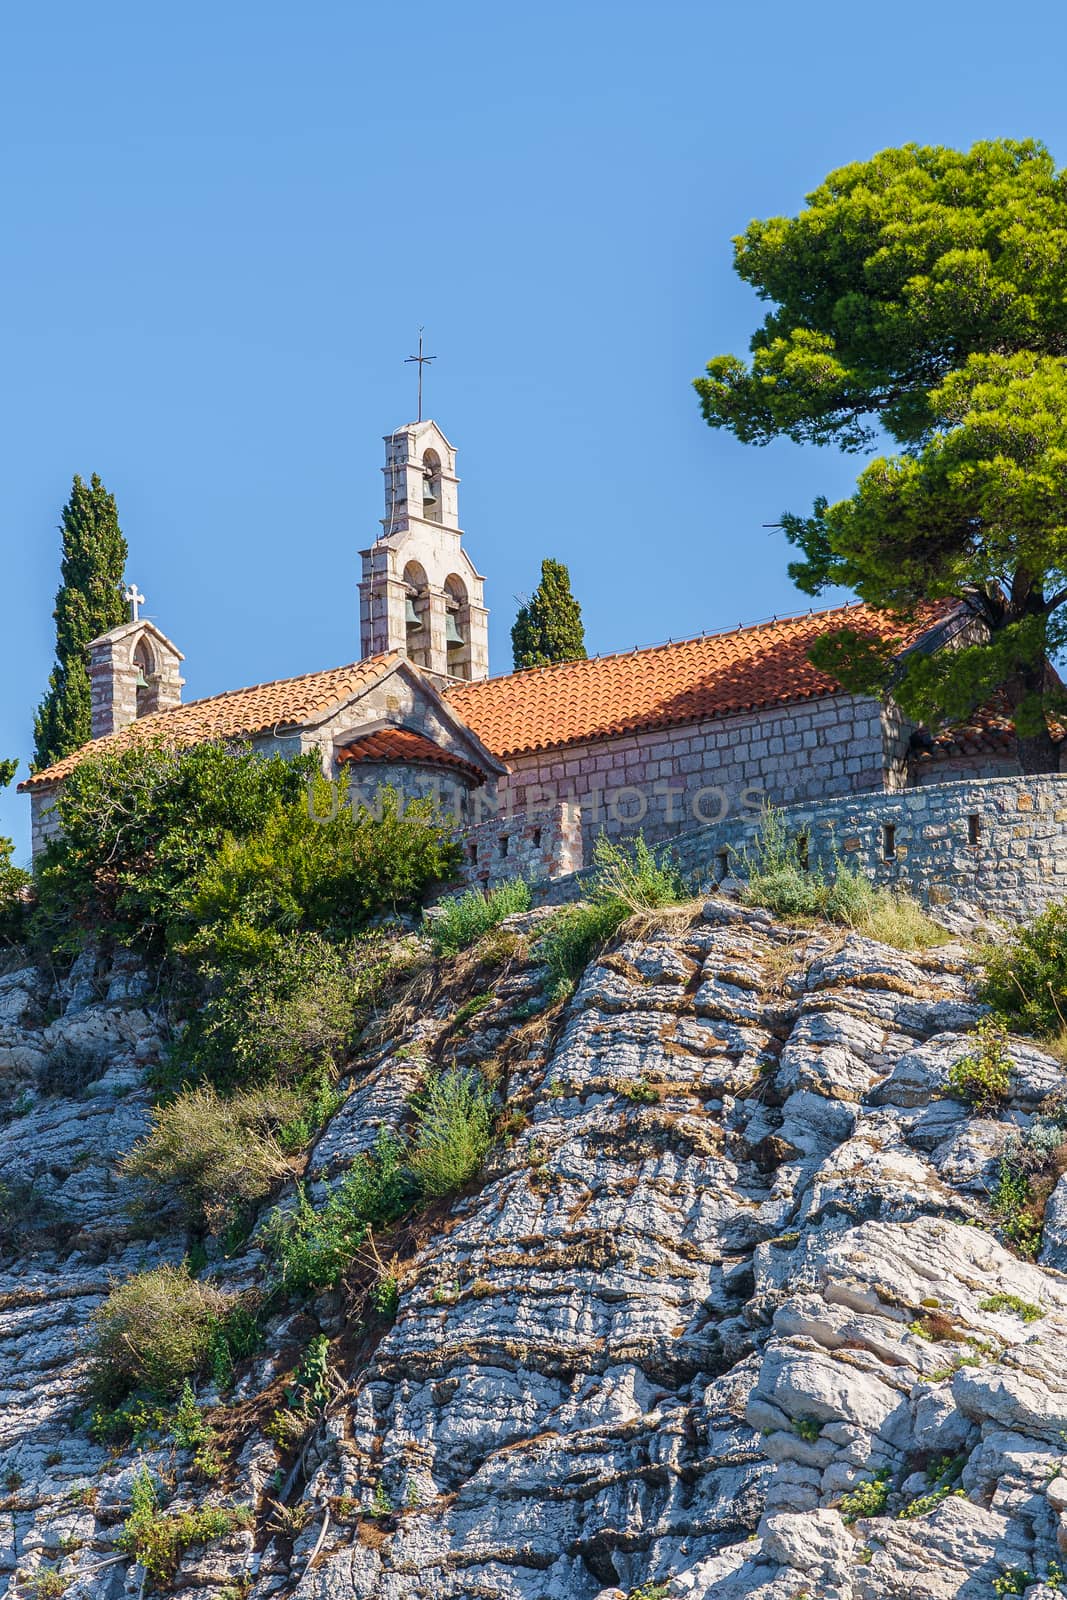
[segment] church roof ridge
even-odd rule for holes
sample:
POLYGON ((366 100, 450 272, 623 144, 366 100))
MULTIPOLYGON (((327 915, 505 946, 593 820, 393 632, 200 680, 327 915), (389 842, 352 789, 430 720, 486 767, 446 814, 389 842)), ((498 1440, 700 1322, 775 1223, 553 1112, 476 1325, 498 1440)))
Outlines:
POLYGON ((810 617, 831 617, 839 613, 871 610, 865 601, 849 601, 838 606, 817 610, 813 607, 794 613, 777 614, 750 622, 740 622, 733 627, 721 628, 612 651, 606 651, 573 660, 546 663, 522 668, 514 668, 511 672, 495 674, 470 684, 462 680, 450 686, 449 692, 541 673, 552 673, 570 668, 580 668, 589 663, 625 660, 637 655, 645 655, 745 633, 752 633, 775 625, 802 621, 810 617))
MULTIPOLYGON (((895 639, 902 626, 863 602, 849 602, 821 611, 813 610, 632 650, 520 670, 493 678, 451 684, 446 696, 489 749, 501 760, 695 722, 758 711, 844 693, 840 683, 812 663, 807 652, 817 638, 850 621, 884 643, 895 639)), ((940 602, 923 607, 920 618, 903 626, 902 647, 909 648, 929 633, 957 603, 940 602)))
POLYGON ((301 726, 319 718, 349 695, 367 687, 405 658, 393 649, 353 663, 223 691, 143 716, 119 729, 92 740, 59 761, 30 776, 19 785, 19 792, 28 792, 59 782, 87 757, 108 751, 118 751, 150 743, 157 733, 165 741, 170 734, 179 748, 214 739, 237 739, 261 733, 268 729, 301 726))

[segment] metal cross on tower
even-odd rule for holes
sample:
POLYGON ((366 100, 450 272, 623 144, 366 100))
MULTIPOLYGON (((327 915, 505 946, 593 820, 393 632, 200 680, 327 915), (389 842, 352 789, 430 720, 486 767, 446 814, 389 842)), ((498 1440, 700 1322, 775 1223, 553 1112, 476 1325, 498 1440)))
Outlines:
POLYGON ((125 588, 124 597, 131 609, 131 621, 139 621, 139 606, 145 603, 146 598, 138 589, 135 583, 125 588))
POLYGON ((405 364, 414 363, 418 364, 418 414, 417 419, 420 423, 422 419, 423 371, 424 365, 437 359, 436 356, 428 356, 423 354, 423 328, 420 326, 419 333, 418 354, 405 358, 405 364))

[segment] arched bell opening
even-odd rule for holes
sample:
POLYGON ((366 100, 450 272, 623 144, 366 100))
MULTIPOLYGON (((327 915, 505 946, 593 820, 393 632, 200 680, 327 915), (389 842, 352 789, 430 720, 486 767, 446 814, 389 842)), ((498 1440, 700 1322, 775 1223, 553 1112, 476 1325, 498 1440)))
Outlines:
POLYGON ((153 650, 146 637, 142 636, 136 644, 133 655, 133 664, 135 671, 136 713, 137 718, 150 714, 158 709, 158 669, 153 650))
POLYGON ((406 654, 414 664, 428 668, 430 664, 431 634, 430 625, 430 604, 429 587, 426 572, 419 562, 408 562, 404 569, 403 578, 405 589, 405 636, 406 654))
POLYGON ((454 574, 446 578, 444 587, 446 614, 445 638, 446 644, 446 669, 449 676, 468 680, 471 675, 471 637, 469 596, 465 584, 461 578, 454 574))
POLYGON ((442 502, 441 461, 436 451, 429 447, 424 453, 422 460, 423 477, 421 514, 424 520, 437 523, 442 522, 442 502))

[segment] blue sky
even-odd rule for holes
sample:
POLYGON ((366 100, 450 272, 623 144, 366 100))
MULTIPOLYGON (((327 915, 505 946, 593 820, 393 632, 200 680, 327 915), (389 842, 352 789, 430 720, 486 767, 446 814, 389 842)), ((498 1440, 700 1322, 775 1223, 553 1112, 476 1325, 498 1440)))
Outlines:
MULTIPOLYGON (((760 310, 732 272, 730 239, 753 217, 795 211, 829 169, 906 140, 966 146, 979 137, 1036 135, 1067 160, 1063 6, 1039 0, 1023 14, 981 3, 727 5, 689 0, 454 5, 192 0, 182 6, 25 0, 6 11, 0 82, 5 244, 0 256, 3 626, 0 632, 0 754, 30 755, 32 711, 50 670, 59 548, 56 524, 74 472, 99 472, 115 496, 148 612, 186 653, 187 697, 339 663, 358 656, 357 551, 372 539, 381 510, 381 436, 414 414, 413 370, 403 364, 423 323, 435 363, 426 405, 459 449, 462 520, 473 556, 487 575, 495 671, 508 670, 515 596, 533 587, 544 554, 569 562, 594 653, 805 608, 787 577, 784 541, 763 526, 816 496, 846 493, 860 462, 830 450, 745 447, 703 426, 690 384, 711 354, 743 350, 760 310)), ((25 800, 0 799, 0 825, 27 847, 25 800)))

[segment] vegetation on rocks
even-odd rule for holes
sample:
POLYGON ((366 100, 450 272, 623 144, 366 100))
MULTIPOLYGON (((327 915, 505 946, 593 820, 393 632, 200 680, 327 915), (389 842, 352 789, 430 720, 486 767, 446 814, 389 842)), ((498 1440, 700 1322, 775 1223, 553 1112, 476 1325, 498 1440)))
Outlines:
POLYGON ((162 1400, 176 1396, 184 1379, 202 1369, 210 1359, 213 1343, 234 1301, 208 1284, 192 1277, 187 1266, 162 1265, 118 1283, 94 1315, 89 1336, 91 1381, 94 1397, 105 1406, 115 1405, 137 1389, 162 1400))
POLYGON ((523 879, 512 879, 489 890, 472 889, 442 902, 428 923, 429 936, 435 953, 441 957, 449 957, 475 944, 508 916, 529 909, 531 896, 529 884, 523 879))
POLYGON ((1067 1031, 1067 902, 1056 902, 1001 943, 988 947, 983 953, 984 978, 981 996, 1019 1032, 1055 1039, 1067 1031))
POLYGON ((976 1025, 976 1048, 953 1063, 948 1073, 948 1082, 951 1092, 969 1104, 979 1115, 996 1108, 1007 1098, 1010 1088, 1012 1063, 1007 1048, 1008 1042, 1006 1030, 995 1018, 985 1017, 976 1025))
POLYGON ((253 1519, 249 1507, 205 1506, 197 1509, 168 1513, 161 1507, 155 1481, 148 1467, 143 1466, 133 1484, 130 1512, 116 1541, 118 1547, 134 1557, 154 1585, 167 1587, 173 1578, 182 1555, 191 1546, 213 1542, 250 1525, 253 1519))
POLYGON ((868 877, 835 854, 830 874, 808 859, 809 844, 804 834, 790 834, 783 812, 768 807, 754 842, 740 855, 740 866, 745 878, 744 897, 747 904, 765 907, 782 916, 801 919, 821 918, 849 926, 856 931, 900 949, 922 949, 945 943, 946 933, 924 914, 918 903, 904 894, 875 886, 868 877))
POLYGON ((594 867, 583 902, 562 907, 546 924, 537 942, 536 952, 550 973, 552 999, 559 1000, 568 995, 592 958, 630 918, 645 918, 683 900, 686 894, 680 876, 668 860, 651 848, 640 834, 626 845, 616 843, 602 834, 594 845, 594 867))

